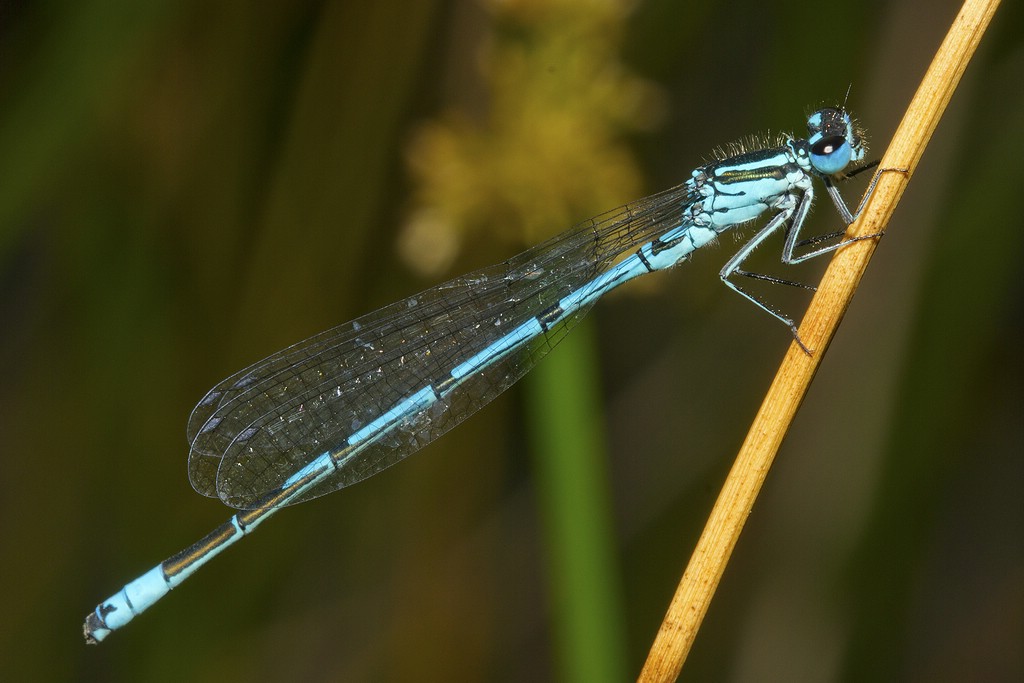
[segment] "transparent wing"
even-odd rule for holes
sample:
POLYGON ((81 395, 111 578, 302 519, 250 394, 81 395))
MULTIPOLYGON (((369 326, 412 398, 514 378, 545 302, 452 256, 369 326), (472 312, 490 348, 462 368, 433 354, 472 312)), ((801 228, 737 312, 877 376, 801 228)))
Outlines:
MULTIPOLYGON (((629 253, 679 224, 682 209, 692 201, 682 185, 593 218, 504 262, 451 280, 293 345, 229 377, 210 390, 192 412, 188 424, 190 482, 198 492, 238 508, 255 508, 265 495, 280 488, 289 476, 324 452, 343 447, 348 436, 417 391, 447 379, 452 368, 577 289, 629 253)), ((565 335, 585 312, 583 308, 551 328, 537 340, 483 368, 422 411, 407 416, 350 460, 326 481, 289 502, 302 502, 364 479, 407 457, 467 418, 516 382, 565 335)))

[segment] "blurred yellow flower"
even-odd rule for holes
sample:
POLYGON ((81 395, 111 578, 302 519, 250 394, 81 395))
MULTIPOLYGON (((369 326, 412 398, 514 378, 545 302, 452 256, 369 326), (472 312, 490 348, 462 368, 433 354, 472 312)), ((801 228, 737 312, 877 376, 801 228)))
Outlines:
POLYGON ((490 31, 479 62, 489 98, 484 115, 474 116, 454 107, 437 120, 423 124, 414 135, 407 154, 415 185, 415 205, 398 240, 401 257, 418 272, 435 276, 446 272, 468 242, 478 237, 483 244, 511 245, 500 253, 534 244, 582 219, 642 195, 642 180, 624 135, 654 126, 663 118, 664 104, 657 88, 632 73, 619 61, 618 52, 630 4, 621 0, 490 0, 485 3, 491 15, 490 31))

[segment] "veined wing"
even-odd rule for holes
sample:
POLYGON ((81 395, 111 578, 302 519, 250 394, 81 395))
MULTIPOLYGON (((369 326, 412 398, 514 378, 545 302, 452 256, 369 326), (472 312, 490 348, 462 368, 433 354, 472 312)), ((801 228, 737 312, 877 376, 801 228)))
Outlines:
MULTIPOLYGON (((629 253, 678 225, 683 208, 693 200, 681 185, 591 219, 500 264, 458 277, 293 345, 229 377, 210 390, 191 413, 186 433, 190 442, 189 475, 195 490, 238 508, 252 508, 306 464, 323 453, 341 448, 350 434, 367 425, 417 391, 449 380, 452 368, 581 287, 629 253)), ((364 447, 327 480, 288 502, 301 502, 360 481, 407 457, 464 420, 513 384, 550 350, 589 308, 589 304, 549 328, 539 338, 483 366, 429 406, 404 417, 364 447)))

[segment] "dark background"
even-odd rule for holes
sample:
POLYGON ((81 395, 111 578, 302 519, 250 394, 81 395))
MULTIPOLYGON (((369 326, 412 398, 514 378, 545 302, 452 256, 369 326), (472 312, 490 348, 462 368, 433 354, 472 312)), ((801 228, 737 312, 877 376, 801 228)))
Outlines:
MULTIPOLYGON (((625 12, 607 0, 260 2, 0 2, 0 583, 4 588, 0 659, 7 680, 621 680, 635 677, 736 448, 790 339, 785 329, 722 287, 715 275, 736 241, 611 297, 520 386, 403 465, 341 493, 285 512, 96 649, 83 644, 79 625, 87 611, 125 582, 228 518, 229 510, 192 492, 185 473, 184 419, 213 383, 281 347, 472 268, 496 262, 594 213, 679 182, 718 145, 761 130, 802 132, 803 118, 816 105, 849 102, 880 155, 958 8, 957 2, 762 3, 646 1, 625 12), (545 473, 561 452, 580 448, 591 461, 578 494, 545 473), (573 613, 573 592, 596 613, 573 613)), ((1024 46, 1019 3, 1006 3, 993 24, 928 149, 766 484, 687 663, 683 680, 1020 680, 1024 675, 1024 531, 1022 427, 1020 151, 1024 150, 1024 46)), ((834 229, 838 219, 823 194, 812 221, 819 233, 834 229)), ((778 252, 758 254, 769 270, 778 252)))

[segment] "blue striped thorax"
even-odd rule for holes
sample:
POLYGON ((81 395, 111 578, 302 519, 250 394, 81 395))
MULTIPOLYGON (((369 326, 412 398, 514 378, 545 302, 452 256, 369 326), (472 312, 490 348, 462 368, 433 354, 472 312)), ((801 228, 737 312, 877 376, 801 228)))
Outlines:
POLYGON ((710 228, 717 233, 757 218, 768 210, 782 210, 792 192, 805 192, 812 183, 811 175, 832 176, 839 174, 851 164, 862 160, 867 153, 860 132, 849 114, 839 109, 827 108, 814 112, 808 119, 809 138, 805 139, 789 138, 776 147, 746 152, 696 168, 686 184, 693 196, 699 198, 685 209, 689 219, 694 225, 710 228))

